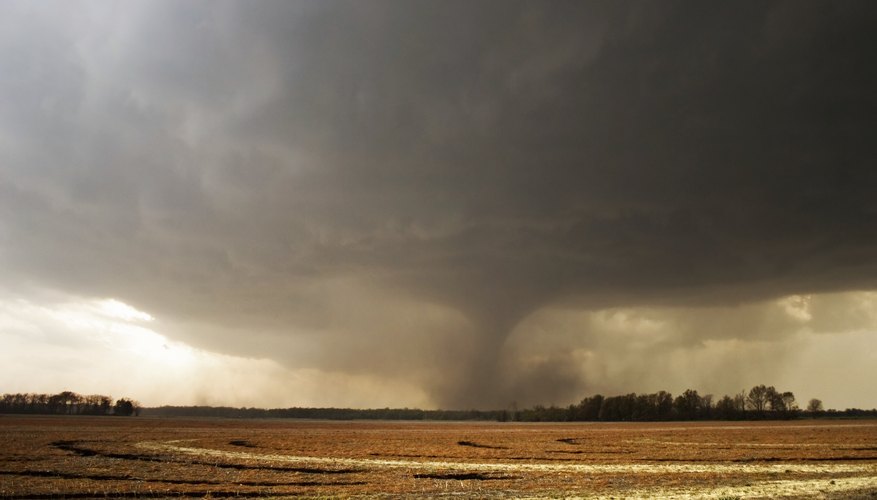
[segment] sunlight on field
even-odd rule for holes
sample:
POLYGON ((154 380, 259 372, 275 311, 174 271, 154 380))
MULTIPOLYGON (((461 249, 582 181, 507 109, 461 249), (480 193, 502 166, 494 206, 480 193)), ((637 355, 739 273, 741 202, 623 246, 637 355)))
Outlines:
POLYGON ((337 464, 368 467, 419 469, 446 469, 466 471, 506 471, 510 472, 533 471, 572 472, 587 474, 655 474, 682 473, 716 473, 725 474, 740 473, 744 474, 761 473, 805 473, 820 474, 843 473, 866 473, 876 470, 873 466, 822 464, 817 465, 803 464, 787 464, 783 465, 759 464, 591 464, 499 463, 437 461, 385 460, 330 457, 319 457, 252 453, 227 451, 204 448, 181 446, 176 442, 161 443, 149 442, 140 442, 136 447, 148 450, 241 460, 255 460, 271 462, 337 464))
MULTIPOLYGON (((795 481, 768 481, 755 485, 746 485, 734 487, 718 487, 658 488, 631 490, 624 492, 628 498, 652 498, 669 500, 749 498, 783 498, 787 497, 802 498, 823 498, 837 496, 841 497, 848 493, 867 490, 875 487, 875 480, 872 476, 863 478, 822 479, 795 481)), ((593 496, 581 497, 597 500, 618 499, 616 495, 597 495, 593 496)))

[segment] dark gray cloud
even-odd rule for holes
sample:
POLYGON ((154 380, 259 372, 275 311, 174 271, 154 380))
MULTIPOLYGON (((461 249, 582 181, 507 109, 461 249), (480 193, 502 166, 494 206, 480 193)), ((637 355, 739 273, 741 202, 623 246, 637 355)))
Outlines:
MULTIPOLYGON (((9 289, 47 288, 80 295, 117 297, 162 317, 174 337, 219 351, 271 357, 289 365, 413 379, 440 405, 495 405, 515 396, 533 399, 553 386, 558 401, 589 386, 569 365, 583 360, 550 358, 517 383, 505 379, 507 337, 527 318, 543 308, 712 307, 768 300, 786 295, 876 288, 877 174, 872 167, 877 141, 877 67, 873 62, 877 9, 868 2, 738 2, 724 6, 691 2, 349 2, 324 2, 112 2, 5 3, 0 10, 0 259, 9 289)), ((781 329, 755 329, 765 338, 782 338, 781 329)), ((695 332, 680 337, 687 343, 703 340, 695 332)))

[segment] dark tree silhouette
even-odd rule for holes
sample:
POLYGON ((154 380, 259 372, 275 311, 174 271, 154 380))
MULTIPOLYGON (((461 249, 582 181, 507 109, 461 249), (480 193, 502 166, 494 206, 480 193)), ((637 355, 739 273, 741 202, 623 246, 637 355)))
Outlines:
POLYGON ((116 401, 113 411, 113 415, 126 416, 130 416, 134 414, 134 404, 132 400, 125 398, 116 401))
MULTIPOLYGON (((670 393, 663 391, 651 394, 629 394, 606 397, 599 394, 583 398, 579 403, 563 407, 538 405, 528 409, 518 410, 516 405, 510 410, 422 410, 418 409, 278 408, 274 409, 211 407, 164 407, 143 409, 150 416, 189 416, 243 418, 296 418, 342 420, 359 419, 384 420, 441 420, 548 421, 632 421, 734 419, 784 419, 797 417, 800 413, 792 392, 779 392, 773 386, 757 385, 749 391, 721 397, 714 405, 711 394, 702 396, 690 388, 674 399, 670 393)), ((98 395, 81 396, 69 390, 58 394, 3 394, 0 398, 0 413, 117 415, 122 416, 140 415, 140 403, 126 397, 114 402, 110 397, 98 395)), ((877 417, 877 410, 848 409, 843 411, 830 410, 824 411, 820 400, 812 399, 807 406, 808 415, 819 417, 877 417)))
POLYGON ((770 392, 769 388, 762 384, 754 387, 750 390, 746 399, 747 407, 759 414, 763 414, 767 408, 770 392))
POLYGON ((657 415, 658 419, 665 420, 672 418, 673 404, 673 398, 671 394, 665 391, 659 391, 656 395, 656 399, 657 415))
POLYGON ((732 397, 726 395, 717 402, 715 406, 715 415, 718 419, 727 420, 739 419, 740 413, 737 409, 737 405, 732 397))
POLYGON ((700 416, 703 402, 697 391, 689 389, 675 399, 673 405, 679 417, 686 420, 698 418, 700 416))
MULTIPOLYGON (((109 415, 115 406, 111 397, 96 394, 83 396, 71 391, 64 391, 55 395, 43 394, 5 394, 0 397, 0 413, 50 414, 73 415, 109 415)), ((133 414, 138 414, 140 407, 136 401, 132 401, 133 414)))

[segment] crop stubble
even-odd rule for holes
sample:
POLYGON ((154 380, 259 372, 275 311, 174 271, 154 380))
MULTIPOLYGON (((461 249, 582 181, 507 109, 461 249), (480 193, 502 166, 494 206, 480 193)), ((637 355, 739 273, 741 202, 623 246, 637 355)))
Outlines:
POLYGON ((168 419, 89 417, 0 417, 0 496, 19 498, 157 496, 346 496, 392 494, 411 496, 466 495, 484 497, 627 496, 680 498, 805 496, 877 497, 877 420, 724 423, 570 424, 330 422, 270 420, 168 419))

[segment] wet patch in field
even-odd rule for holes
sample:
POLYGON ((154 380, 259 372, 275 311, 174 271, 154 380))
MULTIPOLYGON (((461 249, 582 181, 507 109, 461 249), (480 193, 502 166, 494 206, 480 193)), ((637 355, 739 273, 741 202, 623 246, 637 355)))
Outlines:
POLYGON ((454 480, 476 480, 480 481, 493 480, 509 480, 516 479, 515 477, 490 475, 483 473, 471 472, 469 473, 430 473, 414 474, 413 477, 417 479, 431 479, 454 480))
POLYGON ((108 452, 101 452, 81 446, 81 442, 75 441, 56 441, 51 443, 51 445, 61 450, 70 452, 82 457, 93 457, 97 456, 101 457, 128 460, 134 460, 154 462, 164 462, 168 461, 157 457, 153 457, 142 455, 108 452))
POLYGON ((229 441, 229 444, 233 446, 243 447, 250 448, 256 448, 258 447, 254 444, 246 440, 231 440, 233 441, 229 441))
POLYGON ((482 444, 470 441, 463 440, 456 443, 461 446, 465 446, 477 448, 492 449, 510 449, 505 446, 498 446, 482 444))
POLYGON ((578 455, 584 454, 589 455, 606 455, 627 454, 631 454, 635 451, 627 450, 591 450, 587 451, 579 450, 547 450, 544 452, 549 453, 557 454, 578 455))

